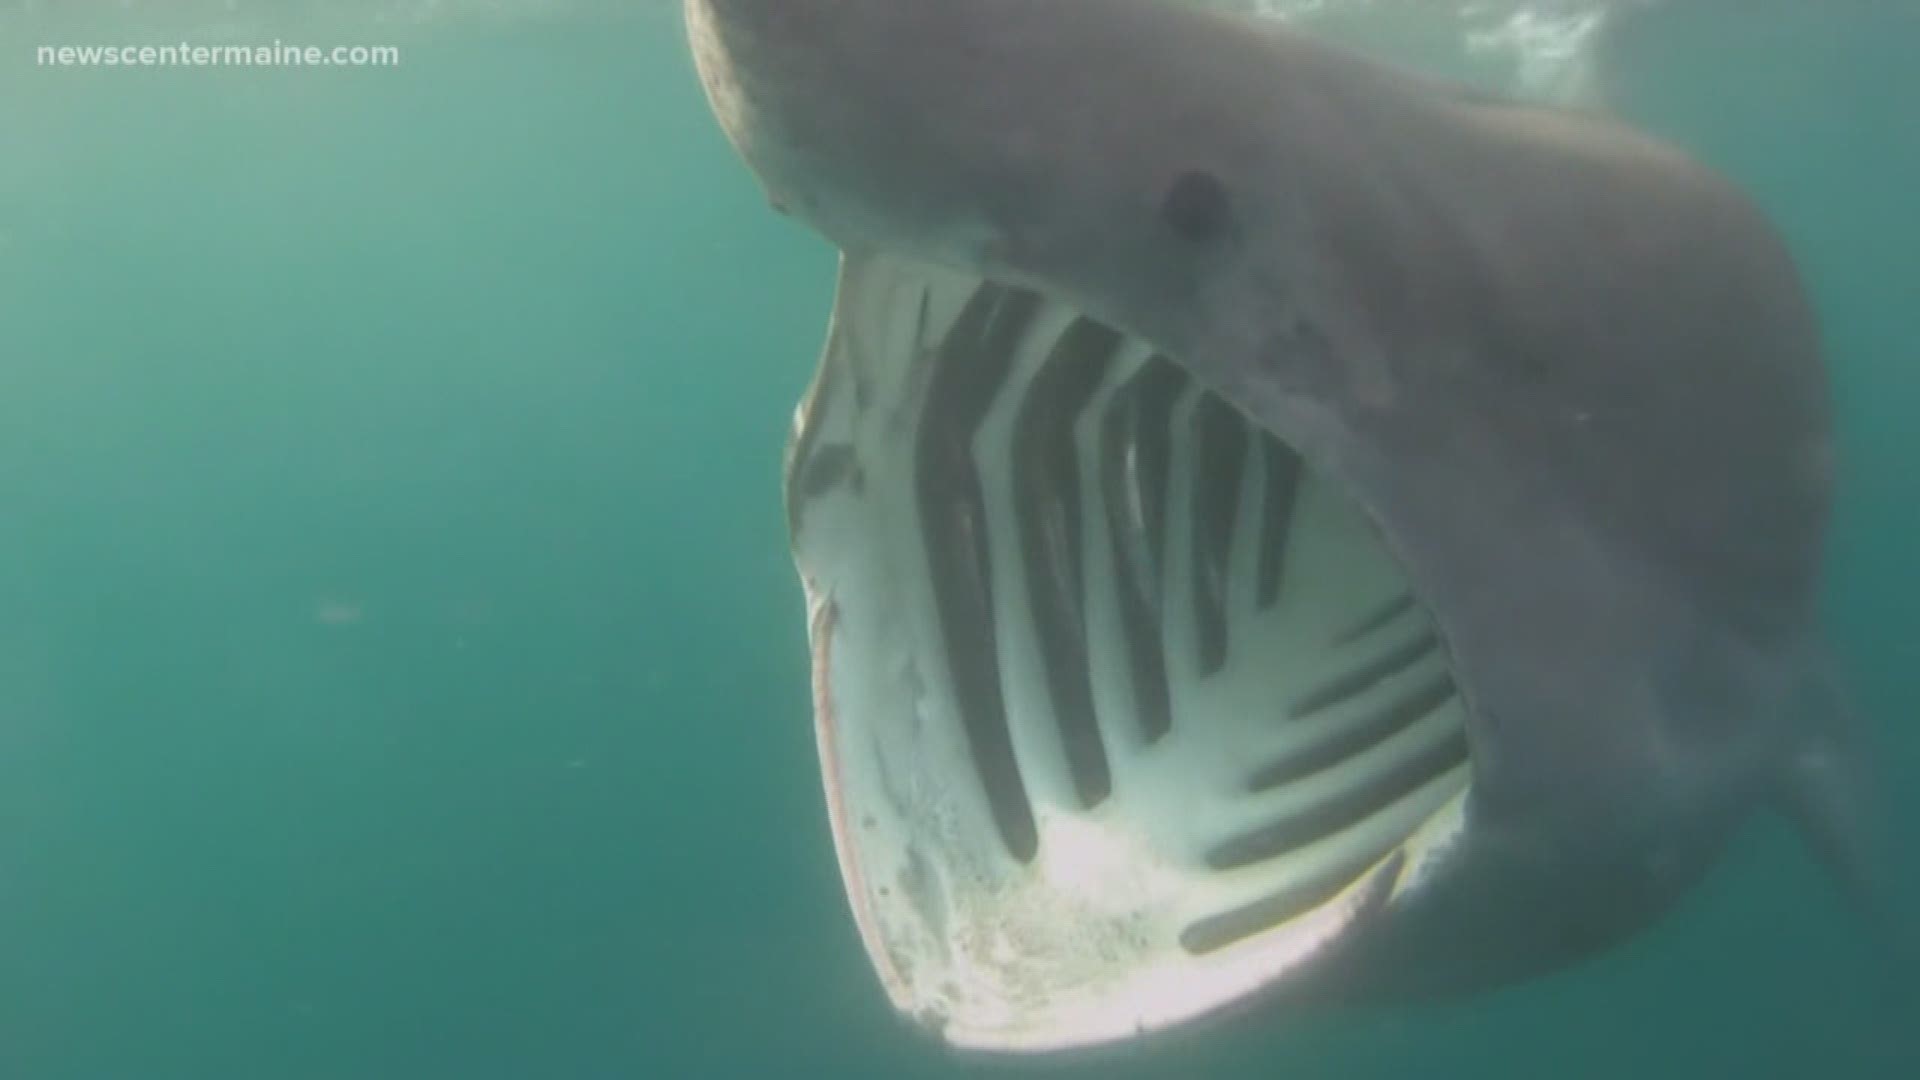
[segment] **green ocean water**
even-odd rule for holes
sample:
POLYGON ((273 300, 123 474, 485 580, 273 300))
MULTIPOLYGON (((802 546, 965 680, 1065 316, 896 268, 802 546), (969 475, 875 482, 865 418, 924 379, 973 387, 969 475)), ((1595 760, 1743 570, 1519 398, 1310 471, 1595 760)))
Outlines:
MULTIPOLYGON (((328 26, 310 37, 403 44, 404 66, 384 71, 47 70, 33 65, 33 45, 84 37, 54 3, 0 11, 0 1080, 594 1080, 635 1077, 1032 1075, 1074 1077, 1908 1077, 1920 1075, 1920 1018, 1887 1001, 1885 967, 1785 827, 1759 821, 1685 908, 1634 944, 1569 974, 1454 1007, 1247 1027, 1098 1061, 998 1069, 950 1055, 890 1015, 845 912, 813 763, 802 612, 779 500, 779 450, 822 339, 834 257, 818 240, 771 214, 707 116, 671 11, 328 26)), ((1844 462, 1829 589, 1833 633, 1864 710, 1882 727, 1892 817, 1920 827, 1920 479, 1920 376, 1913 319, 1920 283, 1920 7, 1862 2, 1683 6, 1639 18, 1610 52, 1612 103, 1739 177, 1782 223, 1822 308, 1840 408, 1844 462)))

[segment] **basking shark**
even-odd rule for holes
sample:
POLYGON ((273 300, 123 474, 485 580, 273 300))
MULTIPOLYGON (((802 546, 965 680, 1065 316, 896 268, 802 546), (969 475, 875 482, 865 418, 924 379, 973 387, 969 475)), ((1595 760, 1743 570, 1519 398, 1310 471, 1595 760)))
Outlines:
POLYGON ((1605 118, 1471 95, 1310 40, 1270 21, 1153 0, 686 0, 690 41, 714 113, 773 201, 844 252, 825 356, 794 421, 785 486, 793 549, 807 597, 817 737, 833 837, 858 931, 893 1005, 959 1047, 1032 1052, 1110 1043, 1275 1001, 1337 1006, 1475 992, 1554 971, 1627 938, 1672 908, 1758 808, 1790 810, 1838 871, 1865 892, 1860 736, 1831 676, 1815 608, 1835 462, 1818 328, 1792 258, 1768 220, 1730 183, 1673 148, 1605 118))

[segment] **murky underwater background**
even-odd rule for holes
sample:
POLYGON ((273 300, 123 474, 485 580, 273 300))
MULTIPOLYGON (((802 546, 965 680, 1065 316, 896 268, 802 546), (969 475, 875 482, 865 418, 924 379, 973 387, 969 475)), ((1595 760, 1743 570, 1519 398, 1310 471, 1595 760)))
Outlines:
MULTIPOLYGON (((106 3, 0 0, 0 1080, 538 1080, 799 1075, 910 1078, 984 1074, 891 1018, 845 914, 812 760, 802 619, 778 495, 779 448, 822 337, 834 256, 819 241, 771 214, 707 117, 670 3, 106 3), (34 66, 35 45, 181 39, 401 45, 399 70, 49 69, 34 66)), ((1825 316, 1847 454, 1829 589, 1835 637, 1885 741, 1896 815, 1920 825, 1920 507, 1915 249, 1920 249, 1920 4, 1673 1, 1578 36, 1595 3, 1473 8, 1332 5, 1326 26, 1468 76, 1603 101, 1734 173, 1774 212, 1798 250, 1825 316)), ((1770 820, 1756 825, 1686 908, 1629 947, 1568 975, 1450 1008, 1251 1028, 1092 1062, 1013 1069, 1058 1077, 1909 1077, 1920 1074, 1920 1017, 1888 1002, 1885 974, 1791 834, 1770 820)))

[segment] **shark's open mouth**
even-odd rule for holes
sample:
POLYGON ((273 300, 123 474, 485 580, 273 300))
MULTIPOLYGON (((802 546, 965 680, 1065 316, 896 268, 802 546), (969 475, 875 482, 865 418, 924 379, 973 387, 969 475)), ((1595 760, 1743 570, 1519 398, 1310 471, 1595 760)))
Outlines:
POLYGON ((1465 716, 1442 637, 1364 515, 1293 452, 1150 347, 1031 292, 886 258, 847 257, 826 359, 797 420, 786 481, 794 547, 810 604, 818 737, 836 844, 862 937, 894 1003, 962 1046, 1007 1050, 1064 1048, 1116 1039, 1209 1014, 1299 971, 1372 908, 1388 904, 1458 830, 1471 771, 1465 716))

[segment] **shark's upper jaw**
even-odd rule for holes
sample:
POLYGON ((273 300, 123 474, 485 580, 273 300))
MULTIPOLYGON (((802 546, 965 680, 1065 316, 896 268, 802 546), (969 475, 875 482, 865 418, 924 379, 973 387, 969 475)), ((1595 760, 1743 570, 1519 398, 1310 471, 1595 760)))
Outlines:
POLYGON ((847 258, 826 358, 795 424, 787 491, 795 549, 810 608, 817 733, 836 846, 863 940, 894 1004, 963 1048, 1043 1051, 1108 1042, 1210 1015, 1302 972, 1332 944, 1413 886, 1459 833, 1471 773, 1464 708, 1441 636, 1363 514, 1287 447, 1191 380, 1177 361, 1039 294, 880 255, 847 258))

